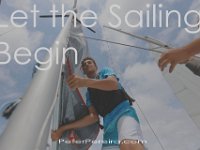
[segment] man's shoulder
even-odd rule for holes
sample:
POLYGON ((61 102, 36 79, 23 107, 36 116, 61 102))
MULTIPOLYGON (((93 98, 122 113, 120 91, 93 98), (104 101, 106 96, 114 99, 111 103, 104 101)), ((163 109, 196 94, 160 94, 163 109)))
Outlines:
POLYGON ((100 79, 104 79, 108 77, 109 76, 116 76, 117 80, 118 78, 116 74, 113 69, 108 67, 103 67, 105 68, 102 68, 100 72, 99 71, 98 75, 100 79))
POLYGON ((109 67, 103 67, 100 71, 99 73, 112 72, 113 72, 113 69, 109 67))

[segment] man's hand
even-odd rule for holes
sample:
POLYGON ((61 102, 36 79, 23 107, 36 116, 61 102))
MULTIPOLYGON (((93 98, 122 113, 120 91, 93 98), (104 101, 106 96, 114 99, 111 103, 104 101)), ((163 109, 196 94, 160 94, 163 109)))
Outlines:
POLYGON ((61 137, 63 133, 60 129, 59 129, 52 131, 51 135, 52 141, 58 141, 61 137))
POLYGON ((72 89, 75 89, 80 87, 84 87, 85 85, 85 78, 83 78, 79 76, 75 75, 72 75, 67 78, 67 82, 68 86, 72 89))
POLYGON ((178 49, 172 49, 165 53, 161 55, 161 56, 158 62, 158 65, 162 71, 163 71, 165 67, 169 64, 170 64, 169 72, 171 73, 174 69, 177 64, 182 64, 184 62, 188 61, 190 58, 190 54, 189 56, 188 51, 182 48, 178 49))

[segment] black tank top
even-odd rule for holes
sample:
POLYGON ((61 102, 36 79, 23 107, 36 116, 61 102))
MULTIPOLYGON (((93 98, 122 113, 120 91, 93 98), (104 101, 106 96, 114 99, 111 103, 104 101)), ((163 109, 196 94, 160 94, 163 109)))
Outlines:
POLYGON ((118 105, 122 102, 126 100, 128 100, 127 99, 124 94, 122 90, 121 89, 110 91, 106 91, 92 88, 88 88, 88 91, 90 99, 92 104, 96 110, 98 114, 99 114, 103 117, 107 115, 109 113, 118 105))

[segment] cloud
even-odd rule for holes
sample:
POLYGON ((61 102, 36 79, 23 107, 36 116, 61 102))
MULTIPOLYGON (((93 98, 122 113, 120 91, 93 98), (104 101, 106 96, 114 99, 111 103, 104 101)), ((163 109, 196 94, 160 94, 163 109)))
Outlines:
MULTIPOLYGON (((132 28, 128 26, 127 25, 125 21, 125 16, 128 12, 132 10, 136 10, 146 12, 144 11, 148 9, 145 4, 151 4, 155 1, 154 0, 148 1, 143 0, 139 1, 135 1, 127 0, 126 2, 119 0, 111 0, 105 2, 105 5, 99 14, 99 23, 102 28, 102 34, 101 32, 102 38, 103 39, 105 39, 118 42, 121 43, 130 44, 128 45, 147 46, 139 40, 135 38, 129 36, 103 27, 104 25, 109 26, 108 23, 110 22, 113 24, 117 23, 116 17, 113 16, 110 12, 110 10, 111 6, 116 5, 120 7, 120 9, 115 9, 115 13, 119 16, 122 22, 119 28, 129 33, 136 33, 142 30, 140 29, 142 28, 132 28)), ((108 58, 113 60, 109 62, 110 67, 114 65, 111 63, 115 63, 114 66, 119 66, 118 64, 122 65, 123 66, 135 63, 143 54, 138 51, 138 49, 130 48, 123 46, 112 44, 108 44, 106 43, 101 45, 101 47, 100 47, 102 51, 107 52, 110 58, 108 58), (124 56, 126 57, 121 57, 124 56)), ((136 24, 138 21, 137 16, 133 15, 130 15, 129 20, 132 24, 136 24)))
POLYGON ((10 87, 15 86, 16 82, 17 81, 14 81, 11 75, 9 70, 5 68, 2 68, 1 66, 0 71, 0 83, 1 85, 5 85, 10 87))
POLYGON ((125 71, 122 76, 125 80, 129 81, 129 83, 132 82, 132 86, 133 85, 137 86, 137 93, 146 92, 149 90, 149 87, 154 84, 156 85, 160 83, 163 79, 158 72, 159 71, 156 71, 157 68, 154 63, 145 63, 143 64, 139 62, 133 65, 127 66, 126 70, 125 71), (145 87, 144 85, 145 83, 145 87))
MULTIPOLYGON (((23 77, 23 76, 25 73, 24 72, 17 69, 19 67, 11 65, 10 65, 8 66, 2 66, 0 68, 0 100, 0 105, 3 101, 4 102, 7 100, 12 100, 16 98, 17 98, 22 95, 21 90, 24 85, 23 84, 27 77, 23 77), (22 76, 22 77, 21 81, 19 81, 20 76, 22 76)), ((25 70, 24 68, 23 70, 25 70)))
POLYGON ((189 10, 193 10, 191 9, 195 10, 199 10, 200 6, 200 1, 193 0, 192 2, 191 0, 191 5, 189 9, 189 10))
POLYGON ((9 54, 12 56, 16 49, 17 49, 21 47, 24 47, 28 49, 33 52, 35 48, 40 45, 43 37, 44 36, 42 32, 36 31, 32 31, 30 30, 26 27, 22 28, 16 27, 12 25, 9 23, 9 19, 4 16, 4 20, 2 20, 2 23, 8 25, 8 27, 6 28, 0 28, 0 33, 2 33, 0 37, 0 41, 3 42, 7 43, 9 51, 9 54))
MULTIPOLYGON (((177 3, 182 1, 180 0, 168 0, 167 3, 170 4, 168 3, 172 4, 177 3)), ((160 0, 157 0, 157 2, 160 2, 160 0)))
MULTIPOLYGON (((166 28, 165 28, 155 36, 160 39, 160 38, 166 42, 166 43, 173 44, 174 47, 179 47, 184 45, 190 42, 191 40, 199 37, 199 33, 193 34, 187 32, 186 29, 188 29, 192 31, 197 31, 197 27, 192 28, 188 26, 186 26, 184 18, 187 11, 194 10, 198 11, 200 3, 196 1, 191 1, 186 8, 182 9, 174 8, 177 9, 181 14, 181 28, 177 27, 177 19, 173 17, 174 18, 170 18, 170 27, 166 28)), ((189 22, 193 24, 196 24, 198 19, 197 16, 198 15, 190 14, 188 17, 189 22)), ((164 5, 167 7, 172 6, 170 5, 164 5)), ((173 2, 172 4, 176 2, 171 1, 173 2)), ((170 9, 169 7, 168 9, 170 9)))
MULTIPOLYGON (((187 27, 181 29, 179 32, 177 37, 175 41, 177 43, 181 43, 178 45, 185 45, 190 42, 194 39, 199 38, 199 32, 198 32, 194 34, 195 33, 191 34, 193 33, 189 33, 185 30, 188 29, 190 31, 199 31, 198 28, 198 26, 197 26, 193 28, 192 28, 188 26, 185 26, 187 27)), ((200 3, 199 1, 194 1, 196 0, 190 2, 192 3, 190 4, 187 11, 193 10, 198 11, 199 11, 200 3)), ((187 19, 189 20, 189 23, 193 24, 197 24, 198 20, 198 18, 197 14, 190 14, 187 19)))
POLYGON ((183 29, 178 33, 178 34, 175 40, 175 43, 179 44, 177 45, 182 45, 183 46, 190 41, 191 41, 191 39, 193 35, 189 34, 183 29))
MULTIPOLYGON (((93 4, 94 4, 94 5, 98 3, 99 4, 103 4, 104 2, 104 0, 103 0, 100 2, 97 0, 80 0, 82 1, 78 0, 77 3, 77 8, 81 9, 85 8, 83 9, 90 9, 93 4)), ((73 8, 72 7, 74 3, 74 0, 66 0, 68 1, 64 0, 61 0, 61 3, 65 4, 69 6, 69 8, 73 8)), ((96 5, 96 7, 97 7, 101 5, 96 5)))
POLYGON ((6 1, 7 5, 16 9, 27 11, 31 11, 30 10, 32 7, 32 1, 30 0, 16 0, 18 1, 14 0, 8 0, 10 1, 6 1))
MULTIPOLYGON (((3 24, 7 24, 10 26, 7 28, 0 28, 0 34, 1 32, 0 41, 3 42, 7 43, 9 47, 9 51, 8 52, 11 57, 11 61, 9 63, 1 65, 0 68, 0 81, 1 85, 5 85, 0 87, 0 99, 3 100, 12 99, 17 97, 21 94, 22 90, 27 83, 23 83, 29 78, 30 80, 30 77, 24 77, 28 72, 32 73, 32 66, 30 69, 30 64, 25 66, 20 66, 22 65, 17 64, 13 56, 17 48, 24 47, 30 50, 30 51, 33 55, 34 50, 41 44, 43 37, 44 36, 42 32, 30 30, 26 27, 22 28, 17 28, 9 24, 9 20, 5 15, 1 14, 0 17, 3 17, 2 22, 3 24)), ((8 59, 6 55, 1 55, 0 57, 0 61, 5 61, 8 59)), ((1 50, 5 49, 5 45, 0 45, 1 50)))

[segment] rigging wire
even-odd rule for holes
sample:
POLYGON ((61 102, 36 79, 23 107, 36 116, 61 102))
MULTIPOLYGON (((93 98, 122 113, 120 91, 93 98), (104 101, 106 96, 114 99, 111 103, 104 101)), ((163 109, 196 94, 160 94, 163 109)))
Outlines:
MULTIPOLYGON (((75 36, 84 38, 96 41, 106 42, 114 44, 123 46, 130 47, 146 51, 150 52, 157 53, 161 54, 165 52, 164 51, 156 50, 160 48, 167 49, 169 48, 165 47, 166 48, 162 47, 148 48, 132 45, 128 44, 119 42, 115 42, 115 41, 108 40, 97 38, 95 38, 87 36, 72 34, 75 36)), ((193 57, 200 59, 200 56, 196 55, 196 56, 193 57)))
MULTIPOLYGON (((158 142, 160 145, 162 149, 162 150, 166 150, 165 149, 161 141, 156 133, 148 120, 144 112, 140 106, 137 102, 136 100, 135 102, 138 108, 142 114, 145 120, 152 131, 154 135, 158 141, 158 142)), ((130 89, 128 86, 127 88, 130 90, 130 89)))
POLYGON ((74 36, 78 36, 84 38, 96 41, 98 41, 110 43, 118 45, 126 46, 127 47, 131 47, 143 50, 148 51, 154 52, 157 53, 162 53, 164 52, 155 49, 151 49, 138 46, 127 44, 119 42, 115 42, 115 41, 108 40, 97 38, 95 38, 87 36, 77 35, 73 34, 74 36))
MULTIPOLYGON (((156 50, 160 48, 167 49, 169 48, 164 47, 166 48, 162 47, 148 48, 137 46, 123 43, 119 42, 115 42, 115 41, 108 40, 97 38, 95 38, 87 36, 72 34, 75 36, 76 36, 92 40, 97 41, 106 42, 118 45, 127 46, 125 47, 130 47, 146 51, 150 52, 157 53, 161 54, 165 52, 164 51, 156 50)), ((200 59, 200 56, 199 55, 195 55, 194 58, 200 59)))
MULTIPOLYGON (((135 102, 138 108, 142 114, 146 122, 152 131, 154 135, 158 141, 158 142, 160 145, 162 149, 162 150, 166 150, 165 149, 157 134, 156 133, 148 120, 144 112, 136 100, 135 102)), ((126 86, 126 88, 129 90, 127 91, 131 91, 129 86, 126 86)), ((124 82, 123 82, 124 84, 126 83, 124 82)))
MULTIPOLYGON (((98 39, 99 41, 107 42, 108 53, 108 57, 110 57, 111 61, 110 59, 110 63, 114 63, 114 64, 111 64, 111 66, 112 66, 117 70, 119 70, 114 67, 116 67, 114 62, 110 51, 109 43, 117 44, 125 46, 132 47, 140 49, 147 50, 147 48, 144 48, 136 46, 125 44, 111 41, 107 40, 100 40, 98 39)), ((162 149, 162 150, 166 150, 165 149, 161 141, 151 125, 146 116, 144 112, 140 106, 137 102, 136 100, 135 102, 138 108, 142 114, 146 122, 152 131, 157 140, 160 145, 162 149)), ((154 49, 150 50, 154 52, 163 53, 154 49)), ((129 86, 125 86, 127 87, 129 91, 131 91, 129 86)), ((89 39, 98 40, 94 38, 93 38, 89 38, 89 39)), ((123 84, 125 84, 124 81, 123 84)), ((85 37, 87 38, 89 37, 85 37)))
POLYGON ((11 27, 11 29, 0 34, 0 36, 3 36, 7 34, 15 29, 17 29, 13 27, 12 29, 11 27))

